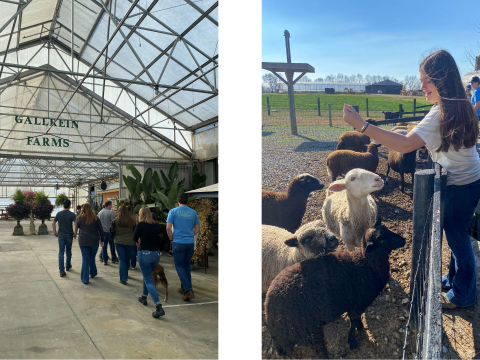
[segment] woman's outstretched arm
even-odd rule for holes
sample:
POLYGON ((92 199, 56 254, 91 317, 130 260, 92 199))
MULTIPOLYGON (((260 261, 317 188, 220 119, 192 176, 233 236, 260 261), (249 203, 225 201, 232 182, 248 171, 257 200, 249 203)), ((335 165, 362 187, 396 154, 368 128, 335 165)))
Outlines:
MULTIPOLYGON (((413 132, 409 132, 407 136, 379 128, 378 126, 369 125, 364 132, 364 134, 390 149, 404 153, 408 153, 418 149, 424 145, 426 145, 422 138, 413 132)), ((344 104, 343 114, 343 118, 345 122, 359 130, 364 126, 366 121, 349 105, 344 104)))

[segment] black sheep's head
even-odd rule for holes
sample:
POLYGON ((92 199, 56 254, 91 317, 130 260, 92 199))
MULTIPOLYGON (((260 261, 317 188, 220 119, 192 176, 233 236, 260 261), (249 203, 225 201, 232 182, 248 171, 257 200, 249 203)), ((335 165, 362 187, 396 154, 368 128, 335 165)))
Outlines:
POLYGON ((307 174, 303 174, 296 176, 292 182, 292 185, 295 184, 295 186, 303 190, 303 191, 307 196, 310 192, 323 189, 324 185, 322 181, 306 173, 307 174))
POLYGON ((293 237, 284 242, 286 245, 292 247, 297 247, 302 255, 306 258, 310 258, 324 255, 335 250, 339 244, 339 240, 329 231, 323 226, 324 224, 322 220, 318 220, 311 222, 304 225, 297 230, 293 237))
POLYGON ((387 254, 394 250, 405 246, 405 239, 401 236, 391 231, 385 226, 381 224, 381 220, 379 218, 374 226, 374 227, 368 229, 365 235, 365 240, 364 244, 365 248, 365 254, 371 253, 375 251, 380 251, 387 254))

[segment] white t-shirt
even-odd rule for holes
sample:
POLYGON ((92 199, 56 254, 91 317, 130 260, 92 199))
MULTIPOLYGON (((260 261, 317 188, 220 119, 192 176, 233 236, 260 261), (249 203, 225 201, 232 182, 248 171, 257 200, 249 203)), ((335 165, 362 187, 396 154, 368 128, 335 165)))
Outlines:
POLYGON ((441 144, 441 138, 439 126, 440 115, 439 110, 439 105, 434 105, 422 121, 411 130, 423 139, 426 145, 433 161, 438 163, 448 171, 447 180, 447 186, 452 185, 465 185, 474 182, 480 178, 480 158, 475 146, 468 148, 462 147, 456 152, 452 145, 447 152, 435 152, 441 144))

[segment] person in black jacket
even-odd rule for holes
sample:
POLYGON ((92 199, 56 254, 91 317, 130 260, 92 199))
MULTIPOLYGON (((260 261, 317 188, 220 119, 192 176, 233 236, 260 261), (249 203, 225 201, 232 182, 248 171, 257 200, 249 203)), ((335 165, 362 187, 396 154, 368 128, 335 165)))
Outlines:
POLYGON ((92 280, 97 274, 97 270, 95 262, 95 257, 99 247, 99 239, 100 241, 100 246, 103 246, 104 234, 102 224, 93 211, 90 204, 86 203, 83 206, 80 214, 75 222, 74 237, 76 237, 79 229, 80 229, 78 240, 82 256, 82 260, 81 279, 84 284, 89 284, 89 273, 92 280))
POLYGON ((151 314, 155 319, 166 314, 161 305, 157 290, 153 282, 152 271, 154 270, 160 259, 160 254, 158 244, 159 225, 153 221, 151 212, 147 206, 140 209, 139 216, 139 221, 135 228, 134 239, 138 244, 138 262, 143 278, 143 295, 137 299, 144 305, 147 306, 147 297, 149 293, 156 306, 156 311, 151 314))

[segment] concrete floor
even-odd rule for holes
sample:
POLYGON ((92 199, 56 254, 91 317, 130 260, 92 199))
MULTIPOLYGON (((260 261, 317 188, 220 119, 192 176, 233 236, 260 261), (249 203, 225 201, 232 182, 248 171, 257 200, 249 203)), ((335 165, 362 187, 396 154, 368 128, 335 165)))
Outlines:
MULTIPOLYGON (((0 220, 0 358, 22 359, 35 358, 63 359, 67 358, 98 359, 102 358, 161 359, 189 358, 194 359, 218 359, 218 275, 217 256, 209 257, 209 268, 206 275, 200 267, 191 273, 196 298, 187 304, 175 290, 181 285, 173 264, 173 258, 163 254, 160 260, 169 282, 169 300, 165 304, 163 287, 158 290, 166 315, 157 320, 150 315, 154 310, 153 301, 148 297, 148 306, 141 305, 136 298, 142 293, 142 276, 139 269, 129 271, 128 285, 119 284, 118 264, 104 265, 97 260, 98 276, 85 286, 80 280, 81 256, 78 241, 74 239, 72 250, 72 270, 63 278, 59 277, 58 262, 58 242, 51 229, 51 221, 47 223, 50 234, 41 236, 12 236, 15 220, 0 220)), ((29 221, 21 221, 24 231, 28 235, 29 221)), ((35 221, 37 231, 40 222, 35 221)))

